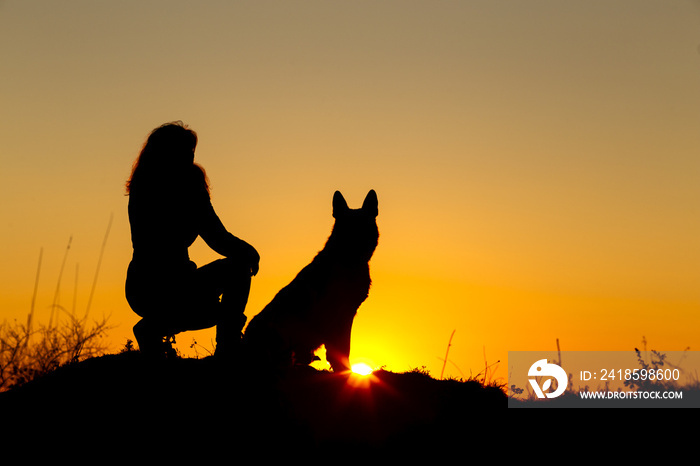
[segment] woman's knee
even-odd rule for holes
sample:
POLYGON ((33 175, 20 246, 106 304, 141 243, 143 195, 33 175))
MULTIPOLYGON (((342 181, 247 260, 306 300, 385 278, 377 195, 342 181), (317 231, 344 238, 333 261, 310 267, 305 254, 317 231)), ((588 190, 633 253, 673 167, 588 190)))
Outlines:
POLYGON ((250 282, 251 276, 251 272, 248 266, 236 259, 232 258, 223 258, 206 265, 197 270, 200 277, 210 282, 229 283, 231 282, 242 283, 250 282))

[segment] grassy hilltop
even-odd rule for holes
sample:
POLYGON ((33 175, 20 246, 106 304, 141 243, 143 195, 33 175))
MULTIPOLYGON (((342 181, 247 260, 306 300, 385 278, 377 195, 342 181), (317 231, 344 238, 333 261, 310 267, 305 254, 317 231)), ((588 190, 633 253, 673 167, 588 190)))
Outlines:
POLYGON ((220 362, 211 357, 200 359, 180 358, 153 362, 134 350, 87 359, 63 366, 41 377, 0 394, 0 408, 4 414, 33 419, 71 419, 82 425, 104 424, 106 420, 139 426, 153 419, 188 419, 215 432, 220 424, 225 427, 235 426, 241 430, 226 441, 249 446, 257 442, 324 448, 350 446, 370 449, 393 447, 402 448, 419 445, 426 447, 464 440, 476 412, 482 409, 507 408, 507 397, 500 387, 483 385, 476 381, 436 380, 424 371, 417 370, 401 373, 380 370, 367 377, 321 371, 308 367, 294 369, 281 374, 266 373, 258 370, 240 370, 235 364, 220 362))

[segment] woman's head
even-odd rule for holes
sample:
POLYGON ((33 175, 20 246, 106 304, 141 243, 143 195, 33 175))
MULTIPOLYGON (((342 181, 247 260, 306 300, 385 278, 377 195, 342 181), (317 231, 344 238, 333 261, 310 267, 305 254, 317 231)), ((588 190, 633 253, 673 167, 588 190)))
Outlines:
POLYGON ((196 133, 180 121, 176 121, 162 125, 151 132, 133 166, 131 175, 126 185, 127 193, 130 193, 135 184, 150 183, 160 180, 174 180, 187 173, 194 164, 194 154, 198 140, 196 133))

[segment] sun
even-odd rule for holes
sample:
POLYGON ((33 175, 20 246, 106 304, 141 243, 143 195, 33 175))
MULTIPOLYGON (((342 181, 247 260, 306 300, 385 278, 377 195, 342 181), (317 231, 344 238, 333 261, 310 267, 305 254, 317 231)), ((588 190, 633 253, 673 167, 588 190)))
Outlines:
POLYGON ((357 363, 352 365, 351 369, 353 373, 359 375, 366 376, 370 375, 373 371, 371 367, 364 363, 357 363))

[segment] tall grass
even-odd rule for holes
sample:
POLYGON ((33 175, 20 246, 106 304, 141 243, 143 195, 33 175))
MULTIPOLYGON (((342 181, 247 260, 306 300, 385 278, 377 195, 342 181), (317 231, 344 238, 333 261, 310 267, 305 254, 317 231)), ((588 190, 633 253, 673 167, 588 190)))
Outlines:
POLYGON ((74 314, 68 314, 68 319, 58 319, 50 325, 39 325, 33 331, 25 324, 16 321, 12 323, 4 322, 0 325, 0 392, 23 384, 48 373, 63 365, 105 354, 109 345, 105 338, 108 328, 106 317, 89 325, 85 319, 78 319, 74 314))
POLYGON ((500 380, 494 378, 496 370, 501 360, 488 364, 485 345, 483 349, 484 369, 479 372, 475 375, 471 371, 468 377, 461 370, 453 361, 449 360, 449 354, 453 339, 456 329, 452 331, 448 342, 445 357, 444 359, 438 357, 443 363, 442 369, 440 375, 440 380, 445 379, 444 374, 447 363, 450 362, 463 377, 459 380, 476 381, 485 387, 492 386, 501 388, 506 385, 500 380))
MULTIPOLYGON (((43 248, 40 252, 31 306, 26 323, 5 321, 0 324, 0 392, 16 387, 48 373, 63 365, 105 354, 109 346, 105 336, 110 327, 105 316, 101 320, 89 322, 88 316, 106 243, 112 223, 111 215, 100 253, 87 307, 83 317, 79 318, 76 313, 74 296, 73 309, 69 312, 59 304, 58 299, 64 267, 72 241, 71 237, 66 248, 57 283, 48 324, 35 323, 35 307, 43 254, 43 248)), ((77 266, 76 268, 76 287, 77 285, 77 266)))

